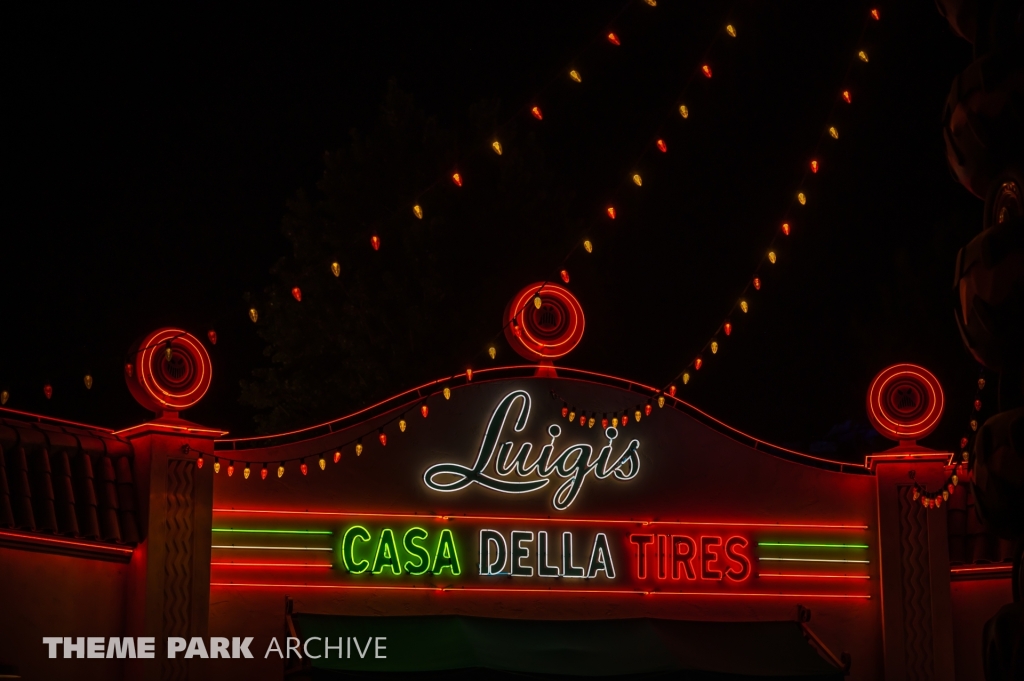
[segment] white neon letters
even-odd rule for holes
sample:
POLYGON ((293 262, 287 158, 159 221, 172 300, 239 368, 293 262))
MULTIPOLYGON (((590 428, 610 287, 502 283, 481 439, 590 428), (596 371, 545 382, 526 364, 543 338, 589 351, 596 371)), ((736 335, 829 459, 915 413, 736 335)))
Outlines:
POLYGON ((603 533, 597 533, 594 538, 587 569, 573 564, 573 534, 567 531, 562 533, 561 549, 561 561, 554 560, 553 555, 557 548, 557 538, 552 542, 547 531, 538 531, 535 536, 531 531, 510 531, 508 539, 498 530, 484 529, 480 531, 480 550, 479 575, 484 576, 571 578, 594 579, 602 571, 608 579, 615 579, 615 568, 607 536, 603 533))
POLYGON ((519 494, 536 491, 548 485, 553 474, 566 479, 554 493, 552 504, 558 510, 566 510, 577 497, 587 476, 592 473, 598 480, 612 476, 621 481, 632 480, 639 472, 639 440, 632 439, 622 453, 613 459, 612 450, 619 431, 611 427, 604 430, 608 443, 593 457, 594 448, 588 444, 572 444, 552 459, 556 440, 561 434, 560 426, 553 424, 547 428, 551 441, 542 447, 535 460, 530 461, 533 443, 523 442, 514 457, 510 457, 515 446, 511 439, 498 445, 505 423, 514 405, 519 402, 519 412, 513 424, 513 432, 520 433, 526 428, 531 406, 531 396, 524 390, 515 390, 504 397, 495 409, 486 428, 476 460, 472 468, 457 463, 442 463, 429 467, 424 474, 424 481, 428 488, 441 492, 455 492, 476 483, 488 489, 504 493, 519 494), (514 474, 523 479, 517 480, 502 479, 514 474))

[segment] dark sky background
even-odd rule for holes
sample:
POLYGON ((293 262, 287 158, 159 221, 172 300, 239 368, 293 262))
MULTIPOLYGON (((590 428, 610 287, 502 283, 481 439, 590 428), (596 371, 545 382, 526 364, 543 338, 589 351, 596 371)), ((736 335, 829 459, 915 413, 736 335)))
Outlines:
MULTIPOLYGON (((660 1, 655 9, 638 0, 489 1, 340 3, 314 8, 63 7, 33 4, 7 10, 6 205, 0 250, 4 328, 0 345, 0 388, 12 392, 7 407, 121 428, 146 417, 124 386, 121 363, 130 342, 158 326, 177 325, 199 335, 216 328, 213 388, 188 418, 241 435, 253 432, 252 414, 238 403, 239 381, 265 361, 242 295, 271 285, 270 267, 289 247, 279 231, 286 200, 300 189, 312 190, 323 169, 322 155, 374 121, 390 78, 447 126, 461 128, 474 101, 497 97, 508 115, 537 100, 546 113, 536 132, 559 179, 599 209, 634 171, 644 175, 644 188, 617 195, 622 217, 589 257, 572 261, 572 287, 588 317, 582 345, 563 363, 661 385, 683 368, 713 333, 747 281, 792 200, 823 129, 835 123, 842 137, 821 147, 822 171, 805 186, 810 203, 793 214, 794 231, 739 328, 681 396, 759 438, 817 451, 832 428, 849 420, 866 424, 863 402, 872 376, 892 362, 919 362, 936 373, 947 392, 947 414, 928 446, 954 448, 970 412, 976 368, 959 341, 949 301, 956 250, 980 228, 982 204, 954 181, 946 168, 939 118, 951 79, 970 62, 970 45, 956 38, 928 0, 882 3, 660 1), (685 123, 672 113, 679 93, 717 32, 720 36, 708 56, 715 77, 694 82, 687 94, 693 113, 685 123), (658 131, 671 145, 664 158, 640 153, 658 131), (860 43, 857 39, 866 13, 874 5, 883 16, 860 43), (854 104, 827 115, 844 87, 854 93, 854 104), (582 71, 585 83, 573 86, 564 75, 571 64, 582 71), (602 38, 610 27, 621 36, 623 47, 613 49, 602 38), (871 55, 842 78, 857 48, 871 55), (734 41, 721 34, 727 16, 740 34, 734 41), (96 378, 91 392, 81 382, 87 372, 96 378)), ((493 327, 450 330, 485 342, 498 330, 504 303, 522 286, 549 276, 566 251, 564 241, 536 239, 533 262, 503 263, 500 243, 523 235, 490 233, 481 224, 478 237, 465 241, 463 258, 489 258, 508 271, 507 288, 494 292, 493 327)), ((433 366, 423 358, 432 375, 443 377, 465 367, 433 366)))

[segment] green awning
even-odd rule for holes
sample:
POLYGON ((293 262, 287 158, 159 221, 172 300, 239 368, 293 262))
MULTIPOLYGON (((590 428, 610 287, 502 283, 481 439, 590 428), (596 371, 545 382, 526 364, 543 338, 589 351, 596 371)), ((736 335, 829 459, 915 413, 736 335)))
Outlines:
POLYGON ((843 671, 822 657, 807 640, 799 623, 793 621, 771 622, 701 622, 642 618, 609 620, 542 621, 452 616, 357 617, 294 613, 292 619, 300 640, 317 637, 308 650, 314 655, 322 655, 324 636, 335 649, 340 638, 346 648, 344 659, 333 649, 329 658, 302 660, 311 679, 348 678, 379 675, 389 678, 453 678, 453 673, 486 670, 490 679, 496 676, 571 677, 588 676, 708 679, 770 678, 775 679, 842 679, 843 671), (377 638, 385 648, 377 654, 377 638))

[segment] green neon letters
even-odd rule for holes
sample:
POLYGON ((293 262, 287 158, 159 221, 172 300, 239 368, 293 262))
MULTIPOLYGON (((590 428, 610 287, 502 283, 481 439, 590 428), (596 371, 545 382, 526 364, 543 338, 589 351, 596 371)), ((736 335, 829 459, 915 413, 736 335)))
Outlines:
POLYGON ((416 558, 418 562, 414 563, 410 560, 406 561, 404 565, 406 571, 411 575, 416 576, 425 574, 430 568, 430 556, 426 548, 416 543, 416 541, 425 539, 428 535, 427 531, 422 528, 414 527, 406 531, 403 540, 403 546, 407 554, 416 558))
POLYGON ((401 551, 393 528, 383 528, 373 534, 364 526, 354 525, 344 531, 341 546, 342 561, 349 574, 357 575, 368 571, 374 575, 389 574, 397 577, 405 572, 413 576, 420 576, 430 572, 435 575, 441 575, 447 569, 453 577, 462 574, 456 541, 451 530, 446 528, 440 531, 432 558, 426 544, 430 534, 421 527, 410 527, 402 536, 401 551), (372 566, 368 550, 372 545, 372 566), (365 548, 360 544, 369 544, 365 548))
POLYGON ((357 539, 365 542, 369 542, 371 538, 370 534, 366 528, 357 525, 351 527, 346 530, 343 536, 342 547, 342 556, 344 565, 349 572, 355 574, 360 574, 366 571, 370 564, 368 560, 362 559, 357 561, 354 557, 354 544, 357 539))
POLYGON ((381 574, 385 567, 390 568, 393 575, 399 575, 402 571, 398 556, 398 551, 393 532, 389 527, 382 530, 377 546, 373 566, 371 572, 374 574, 381 574))

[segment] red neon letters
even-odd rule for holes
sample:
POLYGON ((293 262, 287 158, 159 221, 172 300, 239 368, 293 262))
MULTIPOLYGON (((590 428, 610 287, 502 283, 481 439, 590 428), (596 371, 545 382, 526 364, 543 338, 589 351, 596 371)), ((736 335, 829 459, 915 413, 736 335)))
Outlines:
POLYGON ((645 580, 651 577, 661 580, 671 579, 702 580, 720 581, 724 579, 736 582, 747 580, 751 573, 751 561, 745 550, 749 543, 745 538, 738 536, 724 538, 720 536, 702 536, 697 539, 683 535, 645 534, 631 534, 628 541, 635 546, 636 575, 639 580, 645 580))

